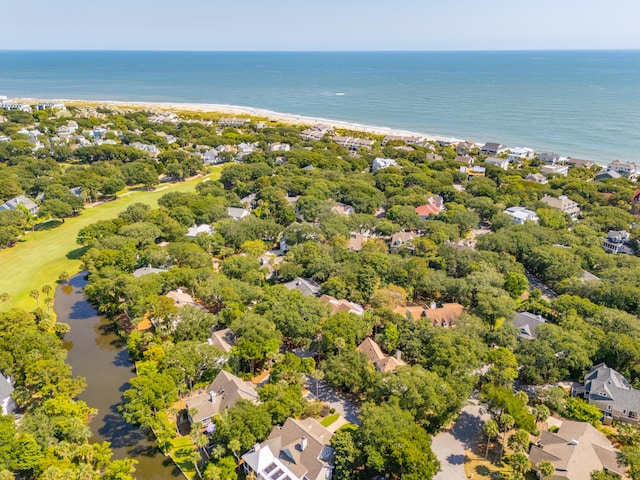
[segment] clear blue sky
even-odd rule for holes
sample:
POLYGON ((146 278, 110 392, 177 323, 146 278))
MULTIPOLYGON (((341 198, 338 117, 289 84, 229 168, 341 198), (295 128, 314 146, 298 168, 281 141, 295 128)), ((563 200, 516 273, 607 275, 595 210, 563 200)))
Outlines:
POLYGON ((640 0, 328 0, 316 1, 294 0, 110 0, 15 0, 4 2, 2 9, 3 25, 0 49, 211 50, 498 50, 541 49, 640 49, 640 0))

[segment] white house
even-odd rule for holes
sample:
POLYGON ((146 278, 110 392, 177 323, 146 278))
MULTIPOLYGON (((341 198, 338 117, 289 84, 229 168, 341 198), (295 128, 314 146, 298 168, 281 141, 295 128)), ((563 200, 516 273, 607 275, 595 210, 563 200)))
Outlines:
POLYGON ((23 195, 19 196, 9 200, 3 204, 0 204, 0 210, 16 210, 20 206, 21 206, 27 209, 31 215, 36 215, 38 211, 39 207, 37 204, 27 197, 23 195))
POLYGON ((392 159, 376 157, 373 161, 371 169, 372 173, 374 173, 379 170, 382 169, 388 168, 392 166, 396 166, 398 165, 396 161, 392 159))
POLYGON ((526 147, 517 147, 512 149, 508 156, 508 160, 511 162, 517 162, 523 160, 530 159, 534 157, 535 153, 533 149, 526 147))
POLYGON ((212 235, 215 231, 211 225, 207 224, 203 224, 199 225, 195 225, 189 228, 186 236, 190 238, 195 238, 199 234, 203 234, 212 235))
POLYGON ((17 407, 16 402, 10 397, 14 390, 13 383, 10 377, 5 377, 0 374, 0 404, 2 412, 2 415, 8 415, 12 413, 17 407))
POLYGON ((503 169, 504 170, 508 170, 509 160, 495 157, 489 157, 484 160, 484 162, 490 165, 493 165, 503 169))
POLYGON ((637 168, 636 163, 626 162, 622 162, 618 160, 612 162, 607 165, 607 171, 614 171, 630 179, 634 180, 637 176, 637 168))
POLYGON ((545 165, 540 168, 540 172, 545 175, 549 175, 551 174, 567 176, 569 168, 567 165, 553 164, 548 164, 550 165, 545 165))
POLYGON ((276 142, 269 145, 269 151, 290 151, 291 147, 291 145, 287 143, 276 142))
POLYGON ((527 221, 538 223, 539 219, 536 213, 523 207, 519 206, 516 206, 505 209, 504 213, 513 217, 515 223, 519 224, 523 224, 527 221))
POLYGON ((250 214, 250 211, 244 208, 234 207, 228 207, 227 209, 227 213, 229 217, 235 220, 239 220, 244 218, 250 214))

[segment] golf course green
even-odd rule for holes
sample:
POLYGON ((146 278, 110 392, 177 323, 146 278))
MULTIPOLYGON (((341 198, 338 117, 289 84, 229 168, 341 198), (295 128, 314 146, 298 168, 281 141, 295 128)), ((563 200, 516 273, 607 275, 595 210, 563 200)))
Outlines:
MULTIPOLYGON (((158 199, 168 192, 182 192, 193 191, 198 183, 202 181, 203 176, 174 184, 162 184, 153 191, 137 190, 125 193, 113 201, 101 204, 85 209, 79 216, 67 219, 60 225, 49 230, 38 230, 25 234, 13 247, 0 250, 0 294, 5 293, 9 294, 7 305, 0 305, 0 309, 15 307, 31 310, 36 308, 36 300, 30 296, 30 292, 35 289, 39 290, 45 285, 54 286, 61 272, 65 271, 72 275, 80 271, 81 263, 79 258, 80 246, 76 244, 77 233, 84 227, 95 222, 116 217, 121 212, 134 203, 142 203, 155 206, 158 199)), ((220 170, 216 169, 209 178, 214 179, 219 178, 220 170)))

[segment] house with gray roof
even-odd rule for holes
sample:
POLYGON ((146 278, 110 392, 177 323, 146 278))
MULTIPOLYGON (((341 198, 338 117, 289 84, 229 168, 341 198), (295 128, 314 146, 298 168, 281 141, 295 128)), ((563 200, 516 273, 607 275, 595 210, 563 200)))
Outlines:
POLYGON ((244 218, 250 214, 250 211, 244 208, 236 207, 229 207, 228 206, 227 211, 228 216, 234 220, 239 220, 243 218, 244 218))
POLYGON ((232 349, 236 342, 236 335, 230 328, 226 328, 221 330, 215 331, 208 340, 208 344, 213 346, 218 349, 226 353, 230 353, 232 349))
POLYGON ((317 296, 320 292, 321 287, 312 280, 298 277, 291 281, 283 284, 290 290, 296 290, 300 291, 303 295, 308 296, 317 296))
POLYGON ((255 445, 253 449, 242 456, 245 473, 248 475, 253 473, 255 478, 263 480, 329 480, 332 476, 334 453, 330 441, 333 434, 316 420, 310 417, 302 420, 288 418, 282 427, 278 426, 274 428, 266 441, 255 445))
POLYGON ((592 472, 605 470, 621 477, 625 476, 625 467, 618 463, 616 451, 609 440, 588 422, 564 421, 558 431, 554 433, 543 431, 537 443, 530 448, 529 458, 534 467, 542 461, 549 461, 556 467, 553 476, 539 478, 547 480, 558 480, 562 479, 573 480, 584 480, 589 478, 592 472))
POLYGON ((534 340, 537 336, 536 331, 538 326, 546 322, 545 317, 528 312, 517 312, 512 322, 518 331, 518 336, 523 339, 528 340, 534 340))
POLYGON ((0 205, 0 211, 5 210, 17 210, 20 206, 28 210, 30 214, 34 216, 38 214, 39 206, 35 202, 24 195, 19 196, 11 199, 0 205))
POLYGON ((639 425, 640 421, 640 390, 634 389, 620 373, 609 367, 604 362, 593 367, 585 376, 583 386, 572 388, 572 396, 583 396, 588 403, 597 407, 603 412, 605 423, 610 423, 611 419, 639 425))
POLYGON ((227 371, 221 370, 213 381, 208 387, 204 393, 197 394, 185 400, 188 410, 194 412, 190 416, 191 423, 201 422, 207 425, 214 416, 236 405, 239 400, 247 400, 257 405, 259 398, 257 393, 251 382, 245 381, 227 371))

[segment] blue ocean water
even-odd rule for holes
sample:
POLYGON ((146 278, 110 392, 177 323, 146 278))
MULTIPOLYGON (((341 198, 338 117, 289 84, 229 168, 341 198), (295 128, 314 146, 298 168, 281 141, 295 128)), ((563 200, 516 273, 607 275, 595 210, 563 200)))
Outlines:
POLYGON ((34 52, 0 51, 0 94, 19 97, 218 103, 253 107, 300 115, 312 116, 470 139, 480 142, 495 141, 511 146, 528 146, 540 151, 553 150, 562 154, 604 162, 615 159, 640 161, 640 51, 426 52, 315 52, 311 53, 219 52, 34 52))

